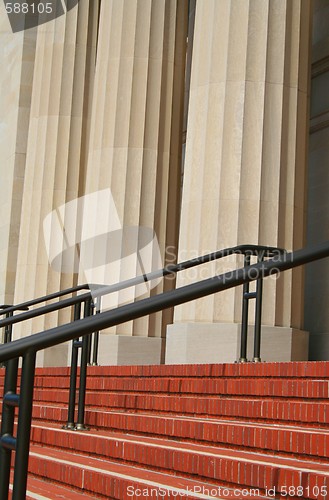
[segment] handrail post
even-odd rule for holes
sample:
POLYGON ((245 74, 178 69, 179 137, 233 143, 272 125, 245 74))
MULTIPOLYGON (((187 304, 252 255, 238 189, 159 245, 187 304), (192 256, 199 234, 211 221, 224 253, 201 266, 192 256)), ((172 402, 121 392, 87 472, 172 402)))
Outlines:
POLYGON ((93 337, 93 350, 91 366, 98 366, 98 357, 99 339, 99 331, 95 331, 93 337))
MULTIPOLYGON (((95 331, 94 334, 93 348, 92 361, 92 365, 97 367, 98 363, 98 358, 99 338, 99 331, 95 331)), ((98 296, 96 302, 96 314, 99 314, 101 311, 101 296, 98 296)))
POLYGON ((77 423, 75 427, 76 430, 88 430, 84 423, 85 411, 86 382, 87 371, 88 359, 88 335, 84 335, 82 342, 82 348, 80 370, 80 380, 79 391, 78 412, 78 416, 77 423))
POLYGON ((15 407, 6 403, 5 398, 6 394, 15 394, 17 390, 18 362, 18 358, 14 358, 6 362, 6 370, 4 388, 4 393, 2 413, 0 448, 0 499, 6 499, 8 495, 10 477, 10 473, 12 449, 3 446, 2 439, 3 436, 13 436, 15 413, 15 407))
MULTIPOLYGON (((78 358, 78 349, 77 342, 79 342, 79 338, 72 340, 71 362, 70 377, 69 399, 68 408, 68 415, 67 424, 63 426, 63 429, 68 429, 72 430, 75 429, 75 421, 74 417, 75 415, 76 393, 77 370, 78 358)), ((81 302, 75 304, 74 309, 74 321, 79 320, 81 316, 81 302)))
MULTIPOLYGON (((12 331, 13 325, 11 324, 4 326, 4 331, 3 342, 4 344, 12 341, 12 331)), ((7 312, 5 316, 7 320, 13 316, 13 311, 9 311, 11 312, 7 312)), ((5 363, 0 363, 0 368, 5 366, 5 363)))
MULTIPOLYGON (((7 343, 12 341, 12 329, 13 325, 11 324, 5 326, 4 339, 4 343, 7 343)), ((13 311, 11 311, 5 314, 7 319, 12 317, 13 315, 13 311)))
MULTIPOLYGON (((94 303, 92 299, 85 301, 85 304, 84 317, 92 316, 94 312, 94 303)), ((91 362, 91 354, 92 340, 93 334, 89 334, 87 337, 87 365, 89 364, 90 366, 91 362)), ((82 347, 83 345, 83 340, 82 342, 82 347)))
POLYGON ((35 368, 36 356, 36 352, 32 351, 27 353, 23 358, 22 374, 21 378, 20 393, 19 409, 17 433, 17 441, 15 461, 15 468, 12 500, 24 500, 26 496, 28 468, 32 414, 33 398, 35 368))
MULTIPOLYGON (((86 427, 84 422, 85 416, 85 407, 86 389, 87 369, 89 354, 89 342, 90 334, 88 335, 84 335, 82 341, 82 347, 80 367, 79 399, 78 402, 78 416, 77 423, 75 427, 76 430, 88 430, 88 427, 86 427)), ((85 300, 84 307, 84 316, 85 318, 92 315, 92 298, 85 300)))
MULTIPOLYGON (((260 276, 256 283, 256 295, 255 314, 254 337, 254 351, 253 362, 261 362, 260 352, 261 338, 261 329, 262 307, 263 285, 263 276, 260 276)), ((263 251, 258 254, 258 263, 263 262, 265 255, 263 251)))
MULTIPOLYGON (((240 355, 239 362, 242 363, 247 362, 247 347, 248 325, 248 313, 249 305, 248 300, 249 286, 249 282, 243 284, 242 310, 241 330, 240 349, 240 355)), ((250 260, 251 256, 248 252, 244 254, 244 268, 250 265, 250 260)))

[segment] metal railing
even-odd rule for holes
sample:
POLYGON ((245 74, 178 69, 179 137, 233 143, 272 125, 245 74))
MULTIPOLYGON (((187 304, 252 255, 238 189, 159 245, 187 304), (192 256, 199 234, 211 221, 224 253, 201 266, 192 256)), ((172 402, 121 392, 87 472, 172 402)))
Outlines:
MULTIPOLYGON (((24 307, 17 306, 19 307, 12 306, 3 304, 5 305, 0 305, 0 316, 4 314, 7 320, 13 316, 14 311, 21 310, 28 310, 28 306, 24 307)), ((2 338, 2 343, 7 343, 12 341, 12 324, 10 323, 4 327, 3 337, 2 338)), ((1 367, 5 366, 1 363, 0 362, 0 367, 1 367)))
MULTIPOLYGON (((244 255, 244 266, 249 266, 252 256, 257 257, 258 262, 263 261, 265 257, 277 257, 286 251, 275 247, 256 245, 241 245, 224 249, 176 264, 171 264, 161 269, 108 286, 100 285, 81 285, 25 302, 21 304, 7 308, 6 319, 0 321, 0 326, 10 330, 10 341, 12 333, 13 324, 17 323, 69 307, 74 307, 73 317, 75 321, 81 318, 81 314, 85 317, 100 313, 102 296, 163 277, 176 274, 181 271, 186 270, 233 255, 244 255), (81 295, 72 297, 31 310, 29 308, 36 305, 87 289, 90 291, 81 295), (27 310, 27 312, 13 316, 13 312, 19 310, 27 310)), ((87 429, 84 422, 85 404, 85 390, 88 364, 97 365, 98 353, 99 331, 95 331, 87 338, 77 338, 72 341, 69 399, 68 406, 68 421, 62 428, 85 430, 87 429), (78 353, 80 349, 80 364, 77 421, 75 421, 75 417, 78 369, 78 353)), ((260 361, 262 286, 262 277, 257 281, 256 292, 249 292, 249 284, 244 285, 241 327, 240 355, 239 362, 247 362, 247 344, 249 299, 255 299, 254 354, 253 361, 260 361)))
POLYGON ((282 253, 267 261, 261 259, 258 263, 251 265, 210 278, 167 292, 88 317, 8 343, 0 347, 0 362, 6 362, 6 370, 0 443, 0 500, 8 498, 10 469, 12 451, 15 450, 13 493, 12 500, 24 500, 26 496, 26 489, 31 426, 36 353, 41 350, 81 337, 85 337, 93 332, 121 324, 150 314, 241 285, 245 285, 274 274, 329 256, 329 242, 309 249, 299 250, 293 253, 282 253), (20 393, 17 395, 17 386, 18 364, 19 358, 22 358, 22 367, 20 393), (16 406, 19 408, 16 438, 13 434, 16 406))
MULTIPOLYGON (((19 304, 12 306, 0 306, 0 315, 6 315, 5 319, 0 320, 0 328, 4 328, 11 332, 6 337, 7 341, 11 341, 13 325, 43 315, 83 303, 93 298, 99 299, 103 296, 146 282, 171 275, 203 264, 236 254, 244 255, 244 265, 249 266, 252 255, 258 257, 258 261, 262 260, 266 257, 278 256, 285 253, 285 250, 274 247, 255 245, 240 245, 221 250, 176 264, 171 264, 159 270, 142 275, 109 286, 90 284, 92 285, 85 284, 70 288, 19 304), (88 290, 88 292, 80 295, 61 300, 57 302, 34 309, 30 310, 32 306, 82 291, 83 290, 88 290), (27 311, 20 314, 14 315, 14 311, 27 311)), ((248 314, 242 313, 242 324, 248 318, 248 314)), ((93 364, 97 364, 97 360, 93 355, 93 364)), ((244 298, 248 299, 257 297, 252 295, 244 298)), ((73 317, 77 320, 76 309, 73 317)), ((242 352, 240 358, 245 358, 242 352)), ((99 306, 96 310, 100 311, 99 306)))
MULTIPOLYGON (((285 250, 275 247, 255 245, 240 245, 221 250, 179 263, 171 265, 159 270, 109 286, 101 286, 93 285, 92 299, 97 301, 96 313, 100 313, 100 301, 103 296, 120 290, 182 271, 232 255, 243 255, 245 267, 249 266, 252 256, 257 257, 259 263, 267 257, 278 257, 284 254, 285 250)), ((72 348, 68 413, 68 420, 63 429, 80 430, 88 430, 84 423, 85 405, 85 392, 87 372, 87 365, 90 360, 90 354, 91 336, 82 339, 78 338, 73 341, 72 348), (79 382, 77 421, 75 423, 75 410, 76 402, 78 351, 81 347, 81 356, 79 382)), ((254 354, 253 361, 257 362, 261 361, 260 354, 261 330, 262 288, 262 276, 257 281, 256 292, 249 292, 249 284, 244 285, 241 327, 240 355, 239 362, 247 362, 247 344, 249 300, 256 299, 254 335, 254 354)), ((99 331, 92 333, 93 339, 93 365, 97 364, 97 355, 99 331)), ((84 317, 92 316, 94 304, 87 298, 84 307, 84 317)), ((79 319, 81 314, 81 303, 75 305, 75 318, 79 319)))
POLYGON ((0 316, 20 310, 29 310, 29 308, 35 305, 48 301, 58 298, 60 298, 66 295, 86 289, 89 289, 89 285, 83 284, 84 285, 79 285, 50 294, 27 301, 17 305, 0 305, 0 316))

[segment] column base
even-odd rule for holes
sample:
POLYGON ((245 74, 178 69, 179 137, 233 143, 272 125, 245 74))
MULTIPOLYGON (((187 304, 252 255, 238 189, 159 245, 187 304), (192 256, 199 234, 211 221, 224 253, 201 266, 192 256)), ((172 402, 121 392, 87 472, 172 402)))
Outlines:
POLYGON ((71 355, 71 342, 68 342, 37 352, 36 363, 36 367, 59 367, 66 366, 70 363, 71 355))
POLYGON ((98 364, 105 366, 109 366, 113 365, 117 366, 128 365, 141 365, 160 364, 162 343, 163 338, 153 337, 146 337, 115 335, 109 335, 100 333, 99 342, 99 347, 98 364))
MULTIPOLYGON (((163 339, 155 337, 134 337, 121 335, 109 335, 101 333, 99 339, 98 364, 104 366, 140 365, 161 364, 161 359, 162 345, 163 339)), ((37 354, 37 367, 44 367, 70 366, 71 361, 72 341, 56 347, 50 348, 37 354)))
MULTIPOLYGON (((166 351, 165 364, 182 364, 229 363, 238 361, 240 357, 240 338, 241 324, 237 323, 179 323, 168 326, 167 331, 166 351)), ((308 351, 309 333, 304 331, 285 327, 280 327, 262 326, 261 361, 299 361, 308 360, 308 351)), ((248 327, 247 359, 253 361, 253 326, 248 327)))

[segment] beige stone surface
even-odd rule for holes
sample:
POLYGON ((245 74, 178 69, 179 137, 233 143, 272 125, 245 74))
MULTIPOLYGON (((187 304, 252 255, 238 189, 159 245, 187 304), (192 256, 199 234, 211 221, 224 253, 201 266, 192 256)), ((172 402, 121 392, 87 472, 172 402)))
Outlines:
MULTIPOLYGON (((212 363, 231 363, 240 360, 240 339, 241 323, 210 323, 193 322, 189 323, 178 323, 168 326, 165 364, 212 363)), ((262 326, 261 355, 262 362, 297 361, 308 360, 309 333, 304 331, 285 327, 262 326)), ((247 360, 253 361, 253 325, 248 327, 247 360)))
POLYGON ((100 334, 100 346, 98 363, 103 366, 112 365, 137 365, 160 364, 161 359, 162 339, 160 338, 152 338, 145 336, 134 336, 112 335, 100 334))
MULTIPOLYGON (((86 193, 106 188, 110 189, 116 206, 121 226, 144 226, 154 229, 157 235, 163 260, 168 246, 177 247, 178 202, 180 187, 177 181, 180 175, 181 145, 179 138, 182 129, 184 94, 184 76, 187 23, 187 3, 170 0, 166 2, 138 1, 124 2, 109 1, 102 3, 100 17, 99 42, 95 73, 95 88, 90 132, 89 153, 86 175, 86 193)), ((150 319, 145 318, 117 327, 116 332, 123 335, 148 336, 160 336, 164 333, 160 314, 150 319)), ((127 270, 123 264, 116 275, 110 277, 112 283, 125 279, 127 270)), ((126 294, 119 293, 117 303, 122 303, 126 294)), ((159 285, 156 291, 161 292, 164 285, 159 285)))
MULTIPOLYGON (((66 15, 23 34, 12 35, 3 12, 0 19, 4 26, 1 32, 4 50, 0 55, 1 61, 13 69, 3 74, 1 88, 6 91, 3 101, 7 107, 1 111, 1 125, 8 129, 8 136, 0 134, 0 149, 5 159, 3 191, 1 199, 3 222, 0 227, 2 260, 0 271, 3 300, 13 300, 17 303, 71 286, 79 279, 85 282, 83 270, 77 275, 60 273, 50 267, 43 237, 43 220, 52 210, 82 195, 110 187, 122 226, 148 226, 156 231, 164 260, 167 246, 176 254, 180 196, 181 154, 181 135, 183 119, 185 63, 188 5, 187 0, 103 2, 83 0, 66 15)), ((126 335, 160 337, 165 333, 164 325, 173 318, 171 312, 130 323, 116 329, 126 335)), ((68 310, 15 327, 15 339, 71 320, 71 314, 68 310)), ((38 363, 51 364, 68 359, 67 346, 39 354, 38 363)), ((172 288, 173 280, 163 282, 153 293, 172 288)), ((125 278, 127 269, 123 265, 114 281, 125 278)), ((118 300, 125 300, 126 294, 119 293, 118 300)))
MULTIPOLYGON (((194 40, 182 203, 179 249, 184 258, 243 243, 277 246, 290 250, 302 247, 305 241, 305 190, 307 139, 309 54, 311 3, 300 1, 289 2, 257 0, 248 2, 205 0, 196 4, 194 40)), ((300 291, 303 287, 302 271, 294 271, 277 280, 266 280, 264 287, 263 324, 271 326, 301 329, 303 298, 300 291)), ((184 328, 184 323, 199 322, 238 322, 240 317, 241 290, 235 289, 175 308, 175 328, 184 328)), ((186 276, 178 277, 178 286, 193 281, 186 276)), ((216 273, 227 269, 224 262, 216 265, 216 273)))
MULTIPOLYGON (((326 239, 328 204, 327 187, 328 109, 321 109, 327 102, 323 89, 326 85, 329 10, 327 0, 191 0, 188 33, 188 0, 82 0, 68 14, 32 30, 12 35, 2 1, 0 5, 0 63, 3 70, 0 76, 0 214, 0 302, 19 302, 87 281, 82 268, 79 274, 59 273, 50 267, 42 235, 44 217, 51 211, 76 198, 108 187, 112 192, 121 226, 148 226, 156 231, 164 263, 173 262, 179 245, 179 261, 222 248, 245 243, 279 246, 289 250, 304 247, 306 230, 307 142, 310 87, 310 56, 312 52, 314 72, 309 200, 314 219, 321 218, 322 224, 310 224, 308 240, 326 239), (182 177, 183 126, 186 134, 184 173, 182 177), (187 35, 189 39, 187 62, 192 74, 185 74, 187 35), (314 8, 312 49, 310 45, 313 2, 314 8), (195 8, 195 26, 192 21, 195 8)), ((241 313, 241 287, 175 308, 175 324, 168 329, 167 359, 195 362, 236 359, 241 313)), ((305 359, 307 336, 303 330, 304 272, 298 269, 264 283, 264 355, 274 360, 305 359)), ((174 320, 172 310, 115 327, 103 335, 105 363, 159 362, 166 325, 174 320)), ((319 345, 326 345, 328 326, 328 288, 322 277, 323 266, 311 268, 306 307, 307 324, 321 337, 319 345)), ((179 274, 178 287, 242 266, 242 259, 236 256, 179 274)), ((71 320, 70 312, 63 311, 13 329, 16 338, 71 320)), ((65 345, 38 355, 38 364, 65 364, 71 349, 65 345)), ((126 278, 128 266, 123 263, 110 278, 114 282, 126 278)), ((150 294, 172 289, 175 280, 161 282, 150 294)), ((128 300, 126 292, 117 294, 115 304, 128 300)), ((128 298, 134 301, 135 291, 128 298)))
POLYGON ((24 33, 12 34, 3 3, 0 7, 0 64, 2 69, 0 79, 0 146, 1 168, 0 197, 0 211, 1 215, 0 228, 1 243, 0 280, 0 303, 13 303, 14 297, 16 266, 21 215, 21 203, 22 197, 29 125, 29 119, 36 34, 34 29, 24 33))
MULTIPOLYGON (((35 41, 32 66, 28 66, 31 91, 26 148, 26 159, 24 175, 24 190, 21 197, 21 216, 16 268, 15 290, 14 303, 19 303, 32 298, 45 295, 73 285, 75 279, 73 275, 63 275, 50 268, 43 235, 43 220, 53 209, 79 195, 84 166, 81 151, 81 144, 85 131, 88 112, 84 102, 88 76, 92 65, 89 54, 94 42, 89 39, 97 37, 93 27, 97 19, 97 11, 94 4, 86 0, 66 15, 34 29, 35 41)), ((52 314, 17 327, 15 331, 15 337, 37 332, 54 326, 59 322, 68 322, 71 318, 71 311, 63 311, 58 314, 52 314)), ((54 355, 49 350, 38 356, 44 364, 60 363, 60 357, 64 365, 67 360, 67 349, 61 347, 54 349, 54 355)))

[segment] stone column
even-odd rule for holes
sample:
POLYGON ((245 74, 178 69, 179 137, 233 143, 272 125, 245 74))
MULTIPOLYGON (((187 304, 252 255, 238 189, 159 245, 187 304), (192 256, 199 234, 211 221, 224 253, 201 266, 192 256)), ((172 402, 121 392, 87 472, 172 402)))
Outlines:
POLYGON ((0 5, 0 64, 2 69, 0 79, 0 155, 1 159, 0 208, 1 215, 0 230, 0 304, 12 304, 14 300, 16 265, 21 214, 21 206, 26 157, 33 73, 36 36, 36 30, 32 29, 27 32, 12 33, 4 5, 0 5))
MULTIPOLYGON (((97 37, 98 3, 86 0, 73 9, 68 14, 37 28, 28 137, 18 254, 15 293, 15 304, 72 286, 76 279, 73 274, 65 275, 49 266, 43 232, 43 220, 55 208, 79 196, 80 179, 84 169, 83 146, 82 142, 88 127, 88 101, 86 97, 92 89, 87 84, 93 58, 89 55, 95 48, 95 42, 97 37)), ((26 325, 14 329, 15 337, 37 332, 57 325, 58 321, 67 322, 71 320, 71 310, 61 313, 41 317, 26 325)), ((67 346, 61 346, 40 354, 38 364, 66 365, 67 360, 67 346)))
MULTIPOLYGON (((86 181, 86 194, 109 188, 114 202, 121 227, 147 227, 155 230, 163 259, 167 245, 177 245, 180 184, 181 143, 184 94, 184 77, 187 24, 187 1, 175 0, 108 0, 102 3, 100 18, 99 43, 97 57, 88 167, 86 181)), ((160 362, 162 326, 162 314, 134 321, 101 333, 101 362, 112 364, 135 363, 155 363, 160 362)), ((125 266, 121 265, 109 279, 108 284, 127 278, 125 266)), ((126 294, 118 294, 116 305, 125 302, 126 294)), ((160 292, 165 285, 161 284, 150 293, 160 292)), ((141 274, 136 265, 136 274, 141 274)))
MULTIPOLYGON (((277 246, 290 250, 302 247, 304 243, 305 181, 309 77, 309 52, 311 3, 303 0, 203 0, 197 2, 194 38, 180 237, 179 244, 181 260, 218 249, 245 243, 277 246)), ((237 348, 241 316, 241 287, 178 307, 175 312, 175 324, 168 329, 166 362, 210 362, 233 361, 240 357, 237 348)), ((307 334, 302 331, 302 304, 303 282, 301 269, 291 273, 287 273, 277 281, 267 280, 264 291, 262 356, 264 360, 303 359, 307 356, 307 334)), ((241 265, 241 259, 230 259, 201 270, 193 276, 187 272, 179 277, 178 283, 182 285, 190 282, 196 277, 206 277, 241 265)))

